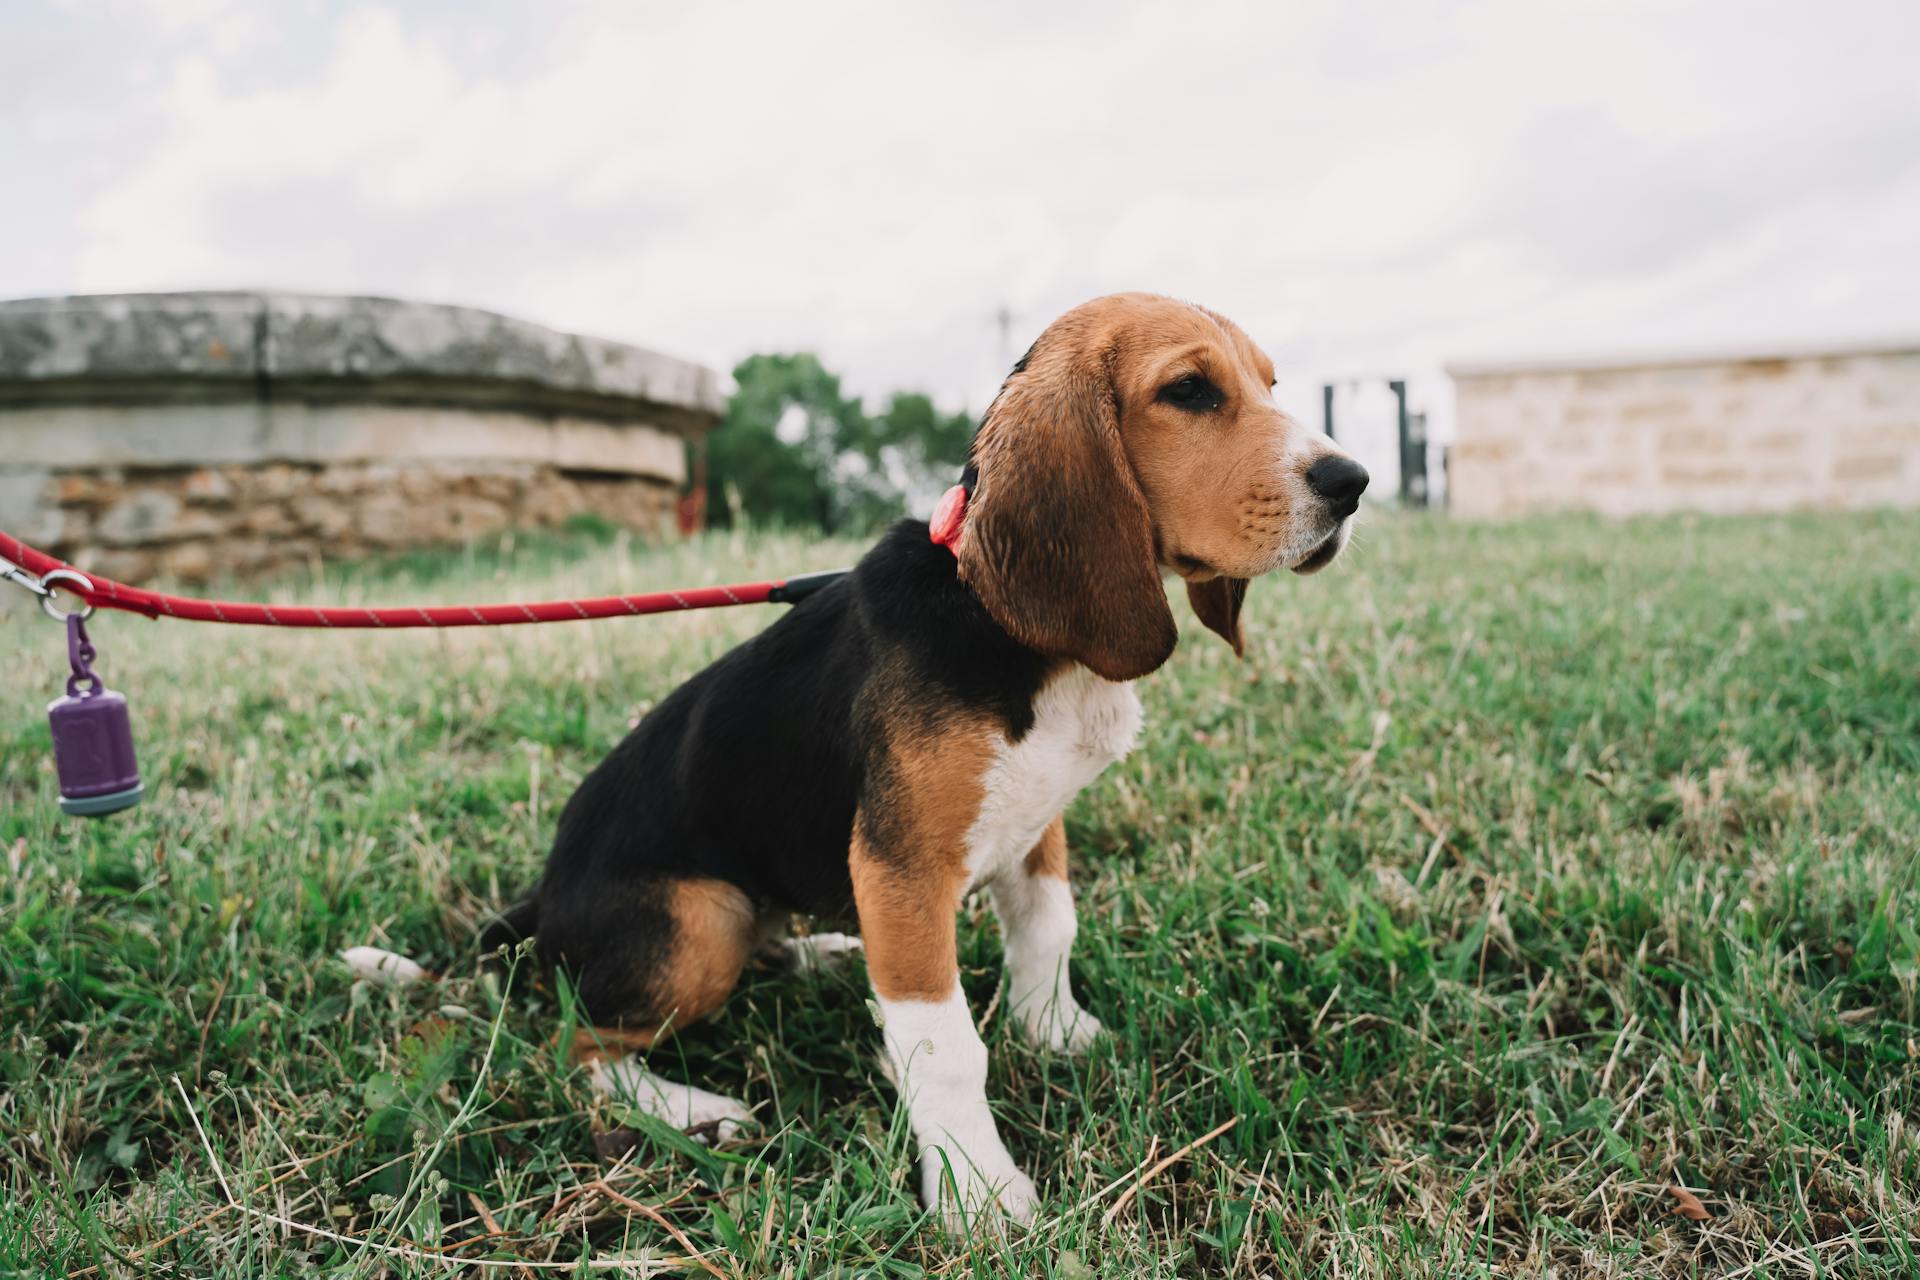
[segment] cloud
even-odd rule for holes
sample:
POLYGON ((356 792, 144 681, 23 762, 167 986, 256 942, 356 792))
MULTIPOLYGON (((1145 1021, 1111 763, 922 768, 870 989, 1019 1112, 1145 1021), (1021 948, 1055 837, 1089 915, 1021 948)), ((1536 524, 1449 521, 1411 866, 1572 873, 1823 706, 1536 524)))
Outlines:
POLYGON ((1793 342, 1920 330, 1910 227, 1920 224, 1920 126, 1907 58, 1920 27, 1910 3, 1801 7, 1476 3, 1402 9, 1389 22, 1339 3, 956 7, 936 12, 882 3, 275 8, 196 0, 194 13, 157 1, 114 10, 50 10, 0 29, 0 69, 38 77, 33 92, 0 90, 0 163, 46 175, 28 212, 38 253, 0 255, 0 292, 255 285, 466 301, 726 364, 753 350, 814 348, 866 393, 913 385, 978 409, 1002 370, 996 312, 1014 312, 1016 350, 1057 311, 1099 291, 1147 287, 1197 299, 1235 316, 1277 354, 1304 415, 1317 415, 1314 383, 1335 373, 1412 371, 1423 389, 1442 359, 1468 354, 1793 342))

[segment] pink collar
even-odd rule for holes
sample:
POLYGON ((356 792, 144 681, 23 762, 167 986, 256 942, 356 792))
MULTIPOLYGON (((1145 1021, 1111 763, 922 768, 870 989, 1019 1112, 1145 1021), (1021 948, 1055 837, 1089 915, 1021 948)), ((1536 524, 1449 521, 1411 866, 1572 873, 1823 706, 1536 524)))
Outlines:
POLYGON ((935 544, 954 549, 962 533, 968 500, 968 493, 964 484, 956 484, 942 495, 933 512, 929 524, 930 540, 935 544))

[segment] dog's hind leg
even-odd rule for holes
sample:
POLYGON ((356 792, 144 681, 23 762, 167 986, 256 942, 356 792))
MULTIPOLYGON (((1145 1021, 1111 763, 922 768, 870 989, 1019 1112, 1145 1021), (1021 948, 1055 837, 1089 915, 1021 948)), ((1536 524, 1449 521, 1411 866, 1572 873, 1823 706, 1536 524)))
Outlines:
POLYGON ((592 1085, 597 1092, 629 1103, 640 1111, 693 1133, 699 1138, 715 1142, 729 1140, 752 1119, 746 1103, 689 1085, 673 1082, 648 1071, 637 1058, 627 1057, 615 1061, 595 1060, 590 1067, 592 1085))
POLYGON ((645 1113, 693 1130, 708 1126, 713 1137, 724 1139, 750 1119, 745 1104, 652 1074, 632 1054, 652 1048, 660 1039, 716 1010, 733 989, 759 938, 755 908, 739 888, 715 878, 654 881, 624 904, 620 923, 607 922, 591 961, 577 965, 579 998, 595 1025, 574 1032, 573 1060, 588 1066, 595 1091, 622 1098, 645 1113))

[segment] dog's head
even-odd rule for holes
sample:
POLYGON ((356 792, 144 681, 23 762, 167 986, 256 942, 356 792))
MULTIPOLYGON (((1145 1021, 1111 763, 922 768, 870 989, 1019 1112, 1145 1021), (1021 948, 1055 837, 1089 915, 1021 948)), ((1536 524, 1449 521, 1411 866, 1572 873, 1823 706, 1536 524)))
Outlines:
POLYGON ((1099 298, 1065 314, 1044 332, 1007 380, 983 421, 972 450, 973 490, 957 552, 960 574, 1003 628, 1031 649, 1079 661, 1109 680, 1133 679, 1160 666, 1172 652, 1177 635, 1161 582, 1163 569, 1183 577, 1197 616, 1241 652, 1240 612, 1249 579, 1283 566, 1303 575, 1326 567, 1343 549, 1368 473, 1324 436, 1279 411, 1272 400, 1273 364, 1233 322, 1199 307, 1144 293, 1099 298))

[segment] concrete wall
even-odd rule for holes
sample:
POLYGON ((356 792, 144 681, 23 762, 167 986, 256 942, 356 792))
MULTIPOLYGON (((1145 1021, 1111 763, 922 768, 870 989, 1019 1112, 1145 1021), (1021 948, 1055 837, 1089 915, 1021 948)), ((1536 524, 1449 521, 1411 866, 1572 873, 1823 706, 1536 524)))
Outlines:
POLYGON ((42 299, 0 304, 0 528, 106 576, 137 581, 160 572, 187 580, 481 536, 504 528, 552 525, 586 512, 651 533, 665 529, 685 474, 684 445, 716 423, 726 404, 721 377, 712 370, 639 348, 557 332, 485 312, 388 300, 223 293, 42 299))
POLYGON ((1450 368, 1457 390, 1457 435, 1450 461, 1451 509, 1468 516, 1504 516, 1542 510, 1590 510, 1612 515, 1684 511, 1721 513, 1920 506, 1920 345, 1907 349, 1762 358, 1581 366, 1489 365, 1450 368))

